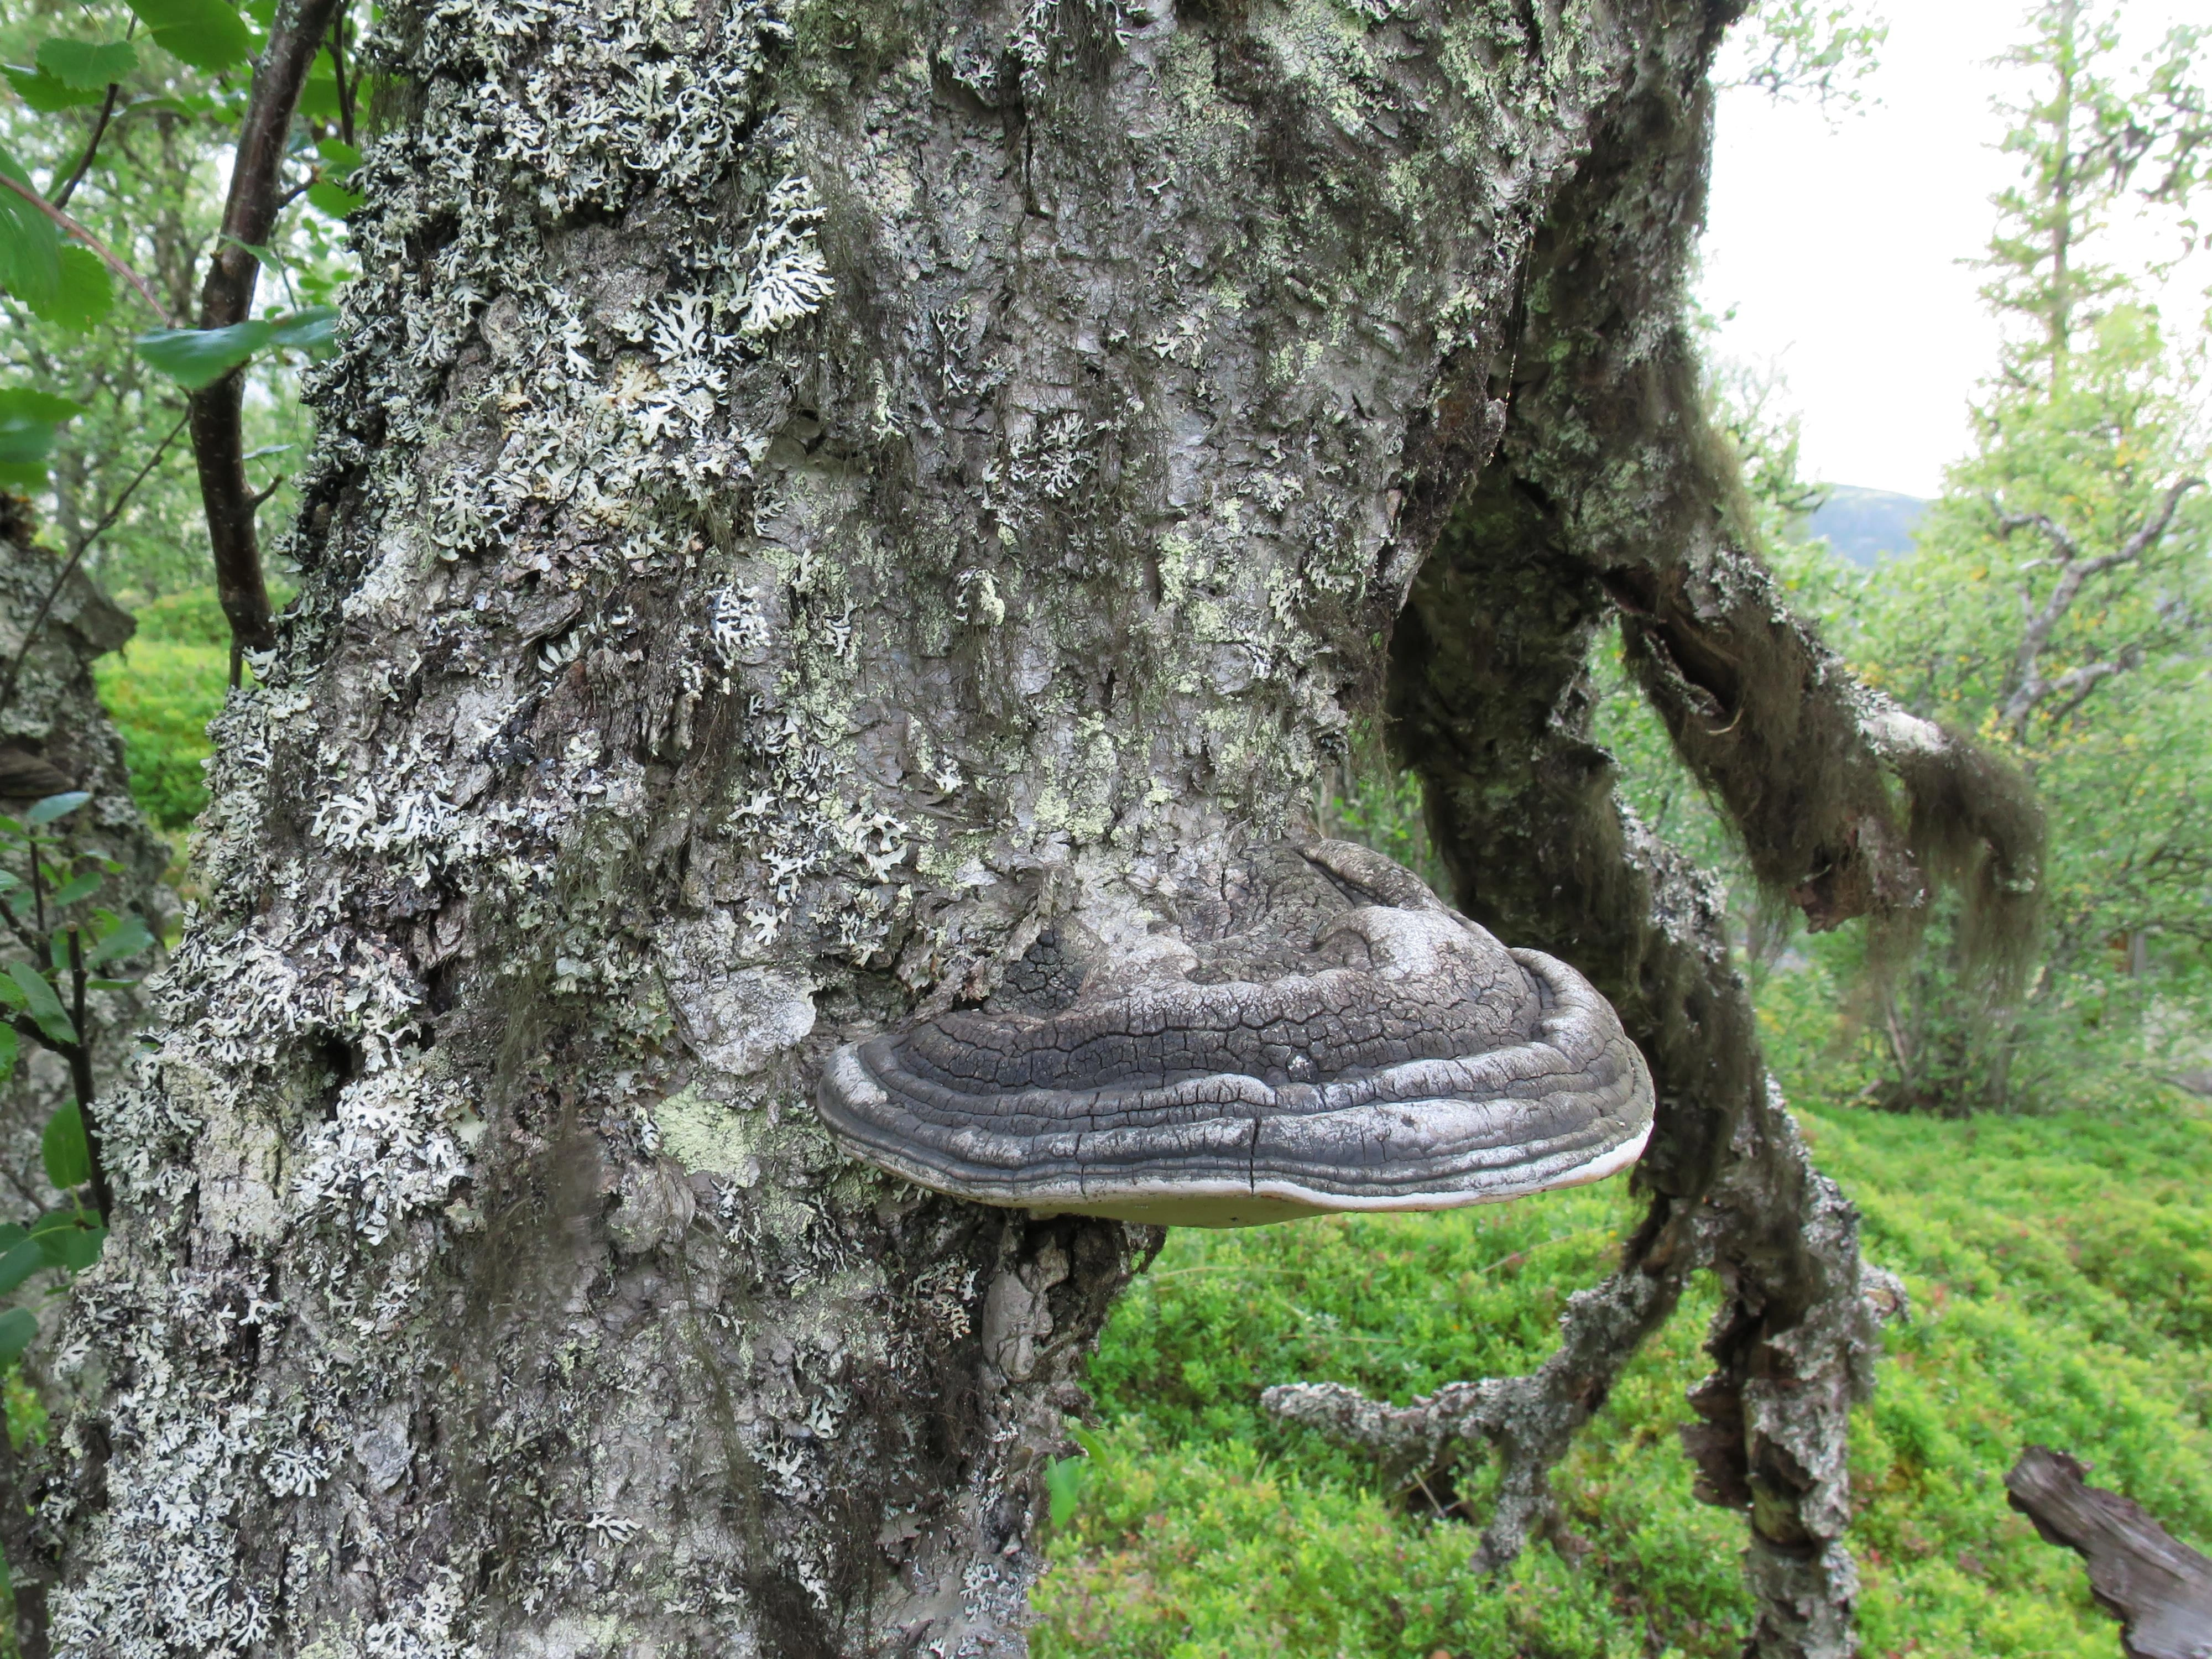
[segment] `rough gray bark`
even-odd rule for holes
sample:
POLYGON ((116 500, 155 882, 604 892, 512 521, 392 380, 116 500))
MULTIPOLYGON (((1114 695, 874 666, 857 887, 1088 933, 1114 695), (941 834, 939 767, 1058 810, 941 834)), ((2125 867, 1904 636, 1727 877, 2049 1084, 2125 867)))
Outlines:
POLYGON ((1492 388, 1532 234, 1601 128, 1663 88, 1689 97, 1728 8, 1694 3, 912 3, 880 0, 494 0, 394 7, 385 48, 412 102, 371 153, 343 349, 316 393, 325 426, 295 546, 306 581, 277 652, 224 715, 199 916, 168 979, 163 1046, 101 1116, 130 1216, 82 1300, 79 1354, 106 1387, 44 1511, 62 1565, 53 1643, 69 1655, 986 1652, 1018 1649, 1041 1460, 1058 1449, 1082 1352, 1155 1234, 937 1199, 837 1159, 805 1100, 821 1055, 927 1010, 988 999, 1036 915, 1144 916, 1218 890, 1243 849, 1291 833, 1318 769, 1382 679, 1389 619, 1505 412, 1492 388))
MULTIPOLYGON (((59 825, 75 852, 112 858, 124 867, 102 892, 101 903, 138 912, 158 937, 174 908, 162 879, 170 850, 146 823, 130 797, 121 741, 99 701, 90 671, 94 659, 128 641, 134 623, 88 578, 38 544, 27 501, 0 491, 0 669, 21 662, 0 708, 0 811, 19 816, 30 799, 76 787, 94 798, 59 825)), ((40 1142, 47 1119, 76 1095, 68 1064, 30 1041, 21 1042, 15 1076, 0 1096, 0 1221, 27 1224, 61 1201, 46 1177, 40 1142)), ((30 1540, 21 1458, 0 1439, 0 1550, 15 1566, 15 1600, 34 1641, 43 1615, 44 1581, 30 1540)), ((125 1073, 144 1003, 137 992, 94 992, 87 1002, 94 1085, 103 1088, 125 1073)), ((49 1337, 59 1322, 60 1307, 45 1296, 51 1277, 41 1273, 14 1300, 40 1314, 49 1337)), ((44 1339, 24 1355, 25 1380, 43 1392, 49 1388, 49 1344, 44 1339)), ((29 954, 19 943, 10 953, 21 960, 29 954)))
POLYGON ((2123 1649, 2130 1659, 2200 1659, 2212 1650, 2212 1559, 2178 1541, 2133 1499, 2086 1484, 2087 1468, 2069 1455, 2041 1446, 2028 1446, 2005 1477, 2009 1504, 2029 1517, 2045 1540, 2075 1550, 2085 1558, 2095 1600, 2123 1621, 2123 1649))

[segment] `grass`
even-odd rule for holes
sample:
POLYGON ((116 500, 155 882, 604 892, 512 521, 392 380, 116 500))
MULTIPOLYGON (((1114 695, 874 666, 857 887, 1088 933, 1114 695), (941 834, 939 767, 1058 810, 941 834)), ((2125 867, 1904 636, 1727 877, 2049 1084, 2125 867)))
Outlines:
MULTIPOLYGON (((1191 1659, 1214 1655, 1717 1656, 1740 1651, 1748 1613, 1737 1578, 1740 1522, 1691 1501, 1689 1468, 1676 1440, 1713 1295, 1706 1287, 1638 1361, 1560 1473, 1568 1539, 1534 1547, 1502 1583, 1470 1576, 1471 1528, 1413 1514, 1355 1460, 1265 1419, 1256 1397, 1271 1382, 1328 1377, 1400 1400, 1455 1378, 1526 1369, 1546 1352, 1565 1297, 1601 1275, 1632 1202, 1620 1182, 1450 1216, 1337 1218, 1229 1234, 1182 1231, 1115 1316, 1091 1372, 1103 1416, 1073 1516, 1053 1538, 1035 1642, 1039 1658, 1191 1659)), ((2093 1606, 2076 1558, 2043 1543, 2005 1504, 2001 1477, 2022 1445, 2039 1439, 2073 1450, 2200 1548, 2212 1541, 2212 1124, 2177 1099, 2129 1113, 1951 1122, 1832 1109, 1801 1114, 1819 1158, 1863 1208, 1869 1254, 1907 1279, 1915 1316, 1891 1334, 1877 1395, 1854 1421, 1855 1548, 1863 1568, 1862 1634, 1869 1654, 2112 1659, 2118 1627, 2093 1606)), ((1484 1482, 1477 1471, 1461 1484, 1479 1514, 1484 1482)))

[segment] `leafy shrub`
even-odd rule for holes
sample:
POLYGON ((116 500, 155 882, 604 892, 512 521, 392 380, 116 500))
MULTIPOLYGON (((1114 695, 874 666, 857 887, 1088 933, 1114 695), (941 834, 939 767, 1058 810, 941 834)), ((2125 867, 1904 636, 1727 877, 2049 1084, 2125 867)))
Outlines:
MULTIPOLYGON (((202 763, 212 755, 205 727, 223 706, 227 689, 231 634, 214 588, 183 591, 146 604, 134 611, 138 631, 123 652, 100 659, 94 670, 100 692, 125 741, 133 794, 143 810, 163 830, 174 833, 189 828, 208 800, 202 763)), ((271 583, 271 604, 281 609, 291 594, 281 583, 271 583)))
POLYGON ((123 738, 133 796, 149 818, 166 831, 188 828, 207 802, 203 763, 212 754, 205 727, 222 707, 228 683, 229 630, 211 589, 173 595, 138 611, 139 633, 123 651, 100 659, 94 672, 100 695, 123 738))
POLYGON ((217 648, 225 653, 226 668, 231 637, 229 626, 214 588, 198 588, 174 593, 140 606, 133 612, 137 626, 133 644, 160 643, 217 648))

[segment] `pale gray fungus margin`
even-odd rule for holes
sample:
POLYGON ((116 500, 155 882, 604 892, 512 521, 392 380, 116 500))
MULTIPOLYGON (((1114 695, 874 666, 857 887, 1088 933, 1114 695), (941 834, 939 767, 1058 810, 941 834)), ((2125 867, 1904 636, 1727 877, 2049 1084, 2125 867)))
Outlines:
POLYGON ((1066 917, 1046 929, 982 1006, 935 1014, 900 1032, 841 1047, 825 1064, 817 1097, 822 1114, 848 1152, 927 1188, 985 1203, 1166 1224, 1243 1225, 1340 1211, 1413 1211, 1457 1207, 1601 1178, 1633 1163, 1649 1135, 1654 1104, 1650 1073, 1609 1004, 1566 964, 1540 952, 1507 949, 1386 856, 1341 841, 1267 848, 1202 900, 1169 903, 1132 951, 1066 917))

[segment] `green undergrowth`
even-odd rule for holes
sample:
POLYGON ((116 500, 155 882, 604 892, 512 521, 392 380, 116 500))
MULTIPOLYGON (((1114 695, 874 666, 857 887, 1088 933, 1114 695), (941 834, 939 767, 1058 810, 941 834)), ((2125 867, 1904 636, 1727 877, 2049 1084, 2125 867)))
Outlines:
MULTIPOLYGON (((1723 1656, 1741 1650, 1748 1609, 1738 1580, 1741 1522, 1695 1502, 1678 1437, 1714 1293, 1704 1285, 1633 1367, 1560 1472, 1565 1528, 1496 1583, 1471 1576, 1472 1527, 1434 1517, 1438 1503, 1486 1512, 1483 1472, 1462 1474, 1459 1492, 1379 1492, 1359 1462, 1265 1418, 1257 1397, 1273 1382, 1332 1378, 1400 1401, 1450 1380, 1524 1370, 1544 1357, 1565 1297, 1601 1275, 1633 1200, 1619 1182, 1451 1215, 1337 1218, 1221 1234, 1182 1229, 1115 1315, 1091 1375, 1103 1418, 1039 1595, 1038 1655, 1189 1659, 1212 1655, 1723 1656)), ((1890 1333, 1877 1395, 1854 1422, 1855 1548, 1863 1576, 1862 1632, 1869 1654, 2111 1659, 2118 1628, 2092 1605, 2079 1561, 2043 1542, 2005 1504, 2001 1476, 2023 1444, 2039 1440, 2072 1450, 2201 1547, 2212 1537, 2212 1124, 2178 1103, 2120 1114, 1940 1122, 1838 1109, 1801 1114, 1819 1158, 1862 1206, 1869 1255, 1906 1279, 1915 1312, 1890 1333)))

